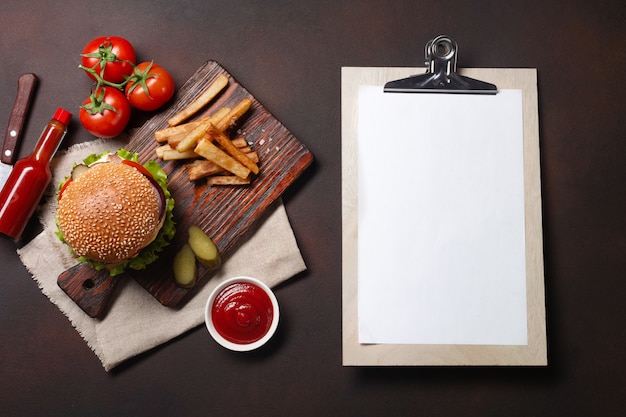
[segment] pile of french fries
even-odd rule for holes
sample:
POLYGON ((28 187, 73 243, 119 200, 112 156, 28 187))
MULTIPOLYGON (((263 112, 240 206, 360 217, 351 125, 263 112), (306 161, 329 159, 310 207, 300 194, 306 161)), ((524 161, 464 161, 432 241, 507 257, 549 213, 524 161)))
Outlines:
POLYGON ((208 185, 241 185, 250 184, 252 176, 259 173, 259 156, 242 137, 231 139, 228 135, 229 130, 250 108, 253 101, 249 98, 244 98, 232 108, 223 107, 206 117, 192 121, 187 121, 216 97, 228 84, 228 78, 222 74, 216 78, 198 98, 168 120, 169 127, 155 132, 155 139, 161 145, 156 148, 157 157, 166 160, 181 160, 188 164, 189 181, 196 181, 206 178, 208 185))

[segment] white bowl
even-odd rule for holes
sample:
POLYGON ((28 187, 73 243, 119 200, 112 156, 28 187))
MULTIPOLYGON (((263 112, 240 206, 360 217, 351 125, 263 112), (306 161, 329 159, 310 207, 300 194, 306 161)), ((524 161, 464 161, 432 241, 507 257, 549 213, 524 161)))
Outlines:
POLYGON ((205 307, 205 322, 208 330, 214 340, 224 347, 234 351, 251 351, 264 345, 273 335, 277 328, 279 320, 279 308, 277 300, 271 289, 259 279, 243 276, 228 279, 219 284, 211 293, 205 307), (256 291, 260 290, 267 295, 271 304, 272 316, 267 329, 263 334, 246 341, 242 338, 228 337, 224 331, 220 332, 221 327, 219 323, 214 322, 213 307, 217 300, 218 305, 226 303, 227 311, 226 315, 234 320, 230 320, 231 327, 245 331, 249 330, 251 314, 255 319, 257 311, 250 303, 240 302, 242 300, 232 300, 232 297, 240 297, 242 293, 241 289, 252 289, 256 291), (231 297, 231 302, 225 302, 225 297, 231 297), (231 286, 226 293, 221 292, 231 286))

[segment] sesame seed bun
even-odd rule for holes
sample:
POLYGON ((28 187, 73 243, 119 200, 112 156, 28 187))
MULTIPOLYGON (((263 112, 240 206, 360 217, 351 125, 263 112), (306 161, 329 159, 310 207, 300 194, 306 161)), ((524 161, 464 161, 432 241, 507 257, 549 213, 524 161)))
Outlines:
POLYGON ((103 162, 94 165, 69 183, 58 202, 57 219, 59 230, 68 244, 77 256, 83 256, 92 260, 108 264, 117 264, 135 256, 155 239, 163 223, 162 207, 164 203, 151 181, 136 169, 123 163, 111 162, 103 162))

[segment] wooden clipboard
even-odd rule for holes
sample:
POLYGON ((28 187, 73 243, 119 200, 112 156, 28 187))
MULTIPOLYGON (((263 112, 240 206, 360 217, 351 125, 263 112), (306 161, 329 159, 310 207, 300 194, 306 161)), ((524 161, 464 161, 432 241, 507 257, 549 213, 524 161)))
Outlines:
POLYGON ((358 255, 358 92, 360 85, 384 85, 388 82, 426 72, 425 68, 384 68, 342 67, 342 315, 342 361, 344 366, 460 366, 481 365, 540 366, 547 365, 547 348, 545 316, 544 274, 538 112, 537 73, 535 69, 459 69, 459 74, 495 84, 501 89, 522 89, 523 115, 524 201, 526 256, 526 288, 528 344, 523 346, 477 345, 434 345, 360 344, 358 337, 358 273, 357 269, 358 255))

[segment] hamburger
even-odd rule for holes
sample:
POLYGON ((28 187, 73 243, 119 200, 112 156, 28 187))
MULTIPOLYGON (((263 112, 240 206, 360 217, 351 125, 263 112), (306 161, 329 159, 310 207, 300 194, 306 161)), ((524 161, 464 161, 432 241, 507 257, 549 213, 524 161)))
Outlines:
POLYGON ((158 254, 175 235, 173 216, 174 201, 167 187, 168 183, 166 174, 158 164, 151 160, 143 166, 139 163, 137 154, 121 149, 115 153, 92 155, 73 167, 72 172, 59 186, 58 204, 56 213, 57 235, 69 248, 78 261, 87 263, 97 270, 107 269, 112 276, 122 274, 127 268, 141 270, 158 258, 158 254))

